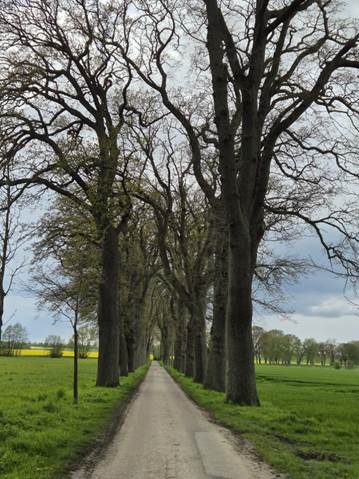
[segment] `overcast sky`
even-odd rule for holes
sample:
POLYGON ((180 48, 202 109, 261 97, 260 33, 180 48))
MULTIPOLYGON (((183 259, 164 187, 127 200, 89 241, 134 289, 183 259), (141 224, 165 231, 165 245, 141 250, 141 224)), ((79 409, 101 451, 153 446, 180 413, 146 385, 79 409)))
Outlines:
MULTIPOLYGON (((255 323, 267 329, 281 329, 288 333, 295 334, 301 338, 313 337, 318 340, 335 339, 339 341, 349 341, 353 339, 359 339, 359 307, 352 304, 346 300, 344 292, 345 288, 345 280, 337 278, 327 272, 321 271, 301 279, 297 284, 286 288, 289 298, 286 305, 294 313, 288 315, 290 319, 284 320, 271 314, 259 313, 255 314, 255 323)), ((317 243, 315 238, 301 244, 299 254, 305 255, 309 250, 318 260, 321 255, 325 263, 325 258, 317 243)), ((359 18, 359 0, 347 0, 343 15, 354 18, 359 18)), ((358 298, 355 303, 359 303, 358 298)))
POLYGON ((345 8, 345 11, 348 16, 357 17, 359 17, 359 0, 347 0, 347 4, 345 8))
MULTIPOLYGON (((286 288, 289 299, 284 305, 294 313, 289 315, 289 319, 284 320, 267 313, 255 313, 255 323, 267 329, 282 329, 288 333, 295 334, 301 338, 313 337, 318 340, 335 339, 339 341, 347 341, 359 338, 359 307, 351 305, 345 298, 343 293, 345 284, 343 280, 334 277, 328 273, 321 271, 301 279, 297 284, 286 288)), ((45 311, 37 311, 35 298, 24 295, 21 291, 19 280, 6 300, 5 309, 5 321, 13 316, 12 322, 20 321, 27 328, 31 340, 43 340, 48 334, 56 334, 68 339, 72 334, 71 329, 66 321, 60 321, 54 324, 50 314, 45 311)), ((298 245, 299 251, 295 251, 301 256, 305 256, 310 250, 311 255, 324 260, 324 256, 315 239, 303 241, 298 245)), ((348 16, 359 17, 359 0, 349 0, 343 12, 348 16)), ((24 271, 19 279, 24 283, 28 280, 24 271)))

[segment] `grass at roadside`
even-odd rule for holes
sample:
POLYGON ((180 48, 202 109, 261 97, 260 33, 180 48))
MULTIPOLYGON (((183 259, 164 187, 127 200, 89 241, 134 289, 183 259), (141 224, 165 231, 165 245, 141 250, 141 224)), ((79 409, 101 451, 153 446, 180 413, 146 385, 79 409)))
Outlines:
POLYGON ((95 442, 97 437, 103 433, 116 407, 121 401, 125 400, 146 374, 147 366, 140 368, 126 378, 121 378, 121 387, 112 389, 95 387, 97 361, 85 360, 80 361, 80 387, 79 391, 80 401, 77 406, 72 403, 72 360, 64 358, 56 359, 19 357, 11 358, 0 358, 0 479, 48 479, 63 478, 66 467, 87 447, 95 442))
POLYGON ((167 368, 170 374, 199 405, 209 411, 216 420, 239 433, 245 438, 251 441, 264 459, 279 471, 287 474, 290 479, 359 479, 359 369, 349 370, 336 370, 329 368, 305 367, 258 366, 257 371, 258 388, 263 407, 257 408, 242 407, 226 403, 224 399, 224 394, 206 390, 172 368, 167 368))

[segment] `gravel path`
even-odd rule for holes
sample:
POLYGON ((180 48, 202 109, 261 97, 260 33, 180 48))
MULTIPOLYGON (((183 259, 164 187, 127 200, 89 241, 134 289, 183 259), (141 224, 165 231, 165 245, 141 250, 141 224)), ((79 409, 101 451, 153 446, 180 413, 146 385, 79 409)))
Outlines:
POLYGON ((139 392, 130 406, 122 426, 116 434, 112 442, 91 472, 78 470, 73 476, 74 479, 88 478, 97 479, 271 479, 277 476, 266 465, 255 460, 254 456, 240 449, 229 431, 209 421, 207 416, 195 405, 191 402, 163 368, 154 362, 140 388, 139 392))

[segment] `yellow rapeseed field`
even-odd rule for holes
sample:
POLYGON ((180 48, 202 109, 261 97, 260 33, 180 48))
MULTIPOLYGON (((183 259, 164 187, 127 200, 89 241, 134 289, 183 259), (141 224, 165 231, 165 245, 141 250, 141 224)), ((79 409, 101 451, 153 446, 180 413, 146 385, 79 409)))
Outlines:
MULTIPOLYGON (((48 357, 50 352, 50 349, 44 349, 32 348, 30 349, 22 349, 20 353, 20 356, 37 357, 48 357)), ((74 355, 73 351, 65 351, 67 350, 63 351, 63 357, 73 357, 74 355)), ((88 355, 89 358, 98 358, 98 353, 96 352, 89 352, 88 355)))
POLYGON ((49 356, 49 350, 45 349, 22 349, 20 352, 20 356, 49 356))

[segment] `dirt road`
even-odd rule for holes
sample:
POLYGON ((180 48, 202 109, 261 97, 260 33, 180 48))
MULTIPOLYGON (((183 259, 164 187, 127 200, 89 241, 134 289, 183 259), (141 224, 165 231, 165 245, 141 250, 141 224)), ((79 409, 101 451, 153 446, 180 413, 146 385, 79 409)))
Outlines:
POLYGON ((204 413, 192 403, 162 367, 154 361, 135 399, 131 405, 123 424, 113 441, 91 473, 87 470, 86 475, 78 471, 73 477, 79 479, 83 477, 95 479, 266 479, 277 477, 264 465, 259 463, 239 449, 228 431, 210 422, 204 413))

